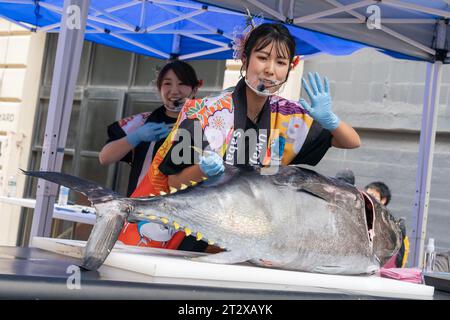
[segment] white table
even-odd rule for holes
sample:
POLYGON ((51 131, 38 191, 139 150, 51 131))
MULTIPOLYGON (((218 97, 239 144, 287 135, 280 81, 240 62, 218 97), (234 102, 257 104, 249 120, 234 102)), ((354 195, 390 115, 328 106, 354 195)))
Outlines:
MULTIPOLYGON (((58 219, 76 222, 95 225, 96 217, 94 208, 85 206, 75 205, 69 205, 61 206, 55 203, 54 207, 53 218, 58 219)), ((30 208, 34 209, 36 204, 36 199, 26 198, 21 198, 0 196, 0 202, 23 207, 30 208)))
MULTIPOLYGON (((232 264, 218 264, 195 261, 189 258, 207 254, 201 253, 143 247, 126 246, 116 243, 103 265, 99 268, 98 272, 103 272, 105 266, 113 267, 121 270, 127 270, 140 275, 146 275, 153 284, 161 279, 174 285, 192 285, 221 288, 238 289, 271 290, 285 292, 334 293, 353 295, 366 295, 387 298, 418 299, 433 299, 434 287, 379 277, 375 275, 340 275, 322 274, 257 267, 248 263, 232 264), (181 284, 178 279, 184 279, 181 284)), ((34 237, 31 241, 31 246, 44 250, 80 259, 84 253, 85 241, 34 237)))

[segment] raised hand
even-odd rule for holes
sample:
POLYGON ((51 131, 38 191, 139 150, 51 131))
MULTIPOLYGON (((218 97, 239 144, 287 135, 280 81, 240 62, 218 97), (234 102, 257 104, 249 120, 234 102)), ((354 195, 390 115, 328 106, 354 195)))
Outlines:
POLYGON ((334 131, 339 126, 340 122, 339 118, 332 112, 332 104, 329 87, 329 83, 327 77, 325 77, 324 86, 318 73, 313 74, 309 71, 308 75, 311 87, 308 84, 304 78, 302 78, 302 84, 310 99, 311 105, 308 104, 304 99, 300 99, 300 103, 303 107, 311 116, 315 120, 324 128, 330 131, 334 131))

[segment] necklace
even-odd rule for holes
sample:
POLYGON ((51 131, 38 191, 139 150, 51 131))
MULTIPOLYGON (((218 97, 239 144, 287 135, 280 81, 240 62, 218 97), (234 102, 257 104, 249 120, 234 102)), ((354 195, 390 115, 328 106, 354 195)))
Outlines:
POLYGON ((258 111, 255 116, 251 116, 248 112, 247 114, 248 118, 254 123, 256 124, 258 119, 260 116, 263 109, 262 107, 261 110, 258 111))

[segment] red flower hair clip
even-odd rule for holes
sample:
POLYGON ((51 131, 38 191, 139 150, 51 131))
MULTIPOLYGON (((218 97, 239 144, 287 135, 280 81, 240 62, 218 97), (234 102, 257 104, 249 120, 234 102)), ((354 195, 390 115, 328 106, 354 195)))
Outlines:
POLYGON ((294 69, 299 63, 301 59, 300 60, 300 56, 295 56, 292 63, 292 69, 294 69))
POLYGON ((197 86, 199 88, 203 86, 203 81, 201 78, 199 81, 198 79, 197 86))

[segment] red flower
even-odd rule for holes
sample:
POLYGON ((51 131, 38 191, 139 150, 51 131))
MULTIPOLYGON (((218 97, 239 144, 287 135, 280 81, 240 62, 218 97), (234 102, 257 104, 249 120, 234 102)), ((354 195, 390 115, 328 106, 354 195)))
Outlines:
POLYGON ((202 85, 203 87, 203 81, 201 78, 200 80, 198 80, 197 86, 199 89, 202 85))
POLYGON ((300 61, 300 56, 295 56, 292 63, 292 69, 293 69, 297 66, 300 61))

